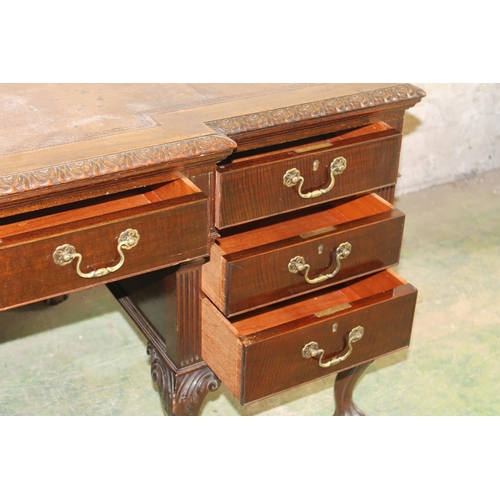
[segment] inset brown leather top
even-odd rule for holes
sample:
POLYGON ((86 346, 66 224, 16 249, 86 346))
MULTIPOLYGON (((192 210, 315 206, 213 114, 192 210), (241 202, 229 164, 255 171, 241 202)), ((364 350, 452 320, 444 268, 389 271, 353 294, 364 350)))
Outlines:
POLYGON ((426 93, 411 85, 385 84, 15 84, 0 84, 0 205, 5 198, 21 193, 91 178, 105 176, 112 172, 135 169, 196 155, 207 155, 230 151, 236 146, 230 136, 255 129, 332 114, 342 114, 365 108, 384 106, 407 101, 408 107, 419 101, 426 93))

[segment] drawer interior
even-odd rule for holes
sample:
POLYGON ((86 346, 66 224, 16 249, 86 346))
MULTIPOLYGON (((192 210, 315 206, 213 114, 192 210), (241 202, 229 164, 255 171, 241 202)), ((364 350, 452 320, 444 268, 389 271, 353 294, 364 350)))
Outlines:
POLYGON ((214 214, 215 226, 220 231, 245 224, 356 195, 364 194, 395 185, 397 177, 402 133, 382 121, 356 129, 352 129, 331 137, 317 137, 311 142, 284 145, 280 150, 258 150, 251 156, 234 156, 226 163, 217 167, 215 178, 215 209, 214 214))
POLYGON ((345 370, 392 352, 405 348, 409 345, 417 292, 415 288, 391 271, 385 271, 360 279, 338 289, 318 293, 304 300, 292 300, 280 306, 272 306, 258 312, 231 319, 226 318, 205 298, 202 304, 203 323, 202 340, 202 357, 233 394, 244 404, 258 400, 336 372, 345 370), (324 349, 327 360, 346 353, 347 338, 354 329, 361 329, 363 337, 352 352, 337 364, 325 367, 319 366, 318 359, 309 359, 302 355, 304 347, 313 341, 324 349))
MULTIPOLYGON (((362 301, 394 289, 408 283, 405 280, 392 271, 388 270, 369 277, 361 279, 341 288, 331 291, 320 293, 308 298, 292 300, 278 307, 269 307, 260 311, 256 314, 250 314, 238 317, 231 322, 237 337, 251 337, 264 331, 271 332, 279 326, 310 317, 318 318, 338 313, 354 306, 357 301, 362 301)), ((280 329, 274 332, 279 333, 280 329)))
POLYGON ((101 223, 110 218, 115 217, 117 213, 129 215, 133 212, 139 213, 154 210, 156 206, 164 208, 170 202, 182 202, 185 197, 201 192, 188 178, 180 178, 166 184, 150 186, 130 191, 78 202, 1 219, 0 226, 0 246, 17 243, 18 239, 29 234, 36 238, 36 234, 43 232, 44 238, 64 226, 73 231, 83 224, 91 225, 93 221, 101 223))
POLYGON ((322 136, 300 140, 279 145, 255 149, 250 152, 240 153, 234 153, 219 167, 225 171, 229 171, 233 168, 248 167, 265 163, 294 158, 314 152, 321 152, 362 142, 384 138, 399 134, 400 132, 384 122, 378 122, 365 126, 322 136))
POLYGON ((208 197, 196 188, 189 180, 180 178, 167 184, 153 186, 120 194, 4 219, 0 229, 0 274, 4 280, 0 289, 0 310, 107 283, 206 256, 208 252, 208 197))
POLYGON ((298 237, 305 239, 336 230, 339 225, 357 221, 362 219, 391 211, 394 207, 377 195, 373 194, 339 201, 321 209, 310 210, 299 217, 295 214, 276 219, 271 223, 267 221, 256 223, 243 232, 223 232, 224 236, 215 241, 221 254, 226 254, 240 252, 260 246, 275 243, 290 238, 298 237))
POLYGON ((294 218, 289 215, 280 217, 267 225, 262 222, 252 224, 252 228, 240 233, 224 234, 210 247, 210 260, 203 267, 202 290, 227 317, 232 316, 323 288, 337 285, 348 280, 388 268, 398 263, 405 216, 375 193, 328 204, 294 218), (294 260, 308 266, 294 272, 289 266, 294 260), (341 247, 349 248, 348 253, 342 257, 342 262, 336 258, 341 247))

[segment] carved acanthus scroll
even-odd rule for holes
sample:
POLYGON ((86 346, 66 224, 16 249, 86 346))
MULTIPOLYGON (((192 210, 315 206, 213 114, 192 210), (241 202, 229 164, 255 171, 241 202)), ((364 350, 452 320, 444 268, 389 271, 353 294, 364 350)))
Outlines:
POLYGON ((188 371, 176 373, 159 354, 152 344, 148 344, 147 352, 151 357, 151 374, 153 379, 158 385, 166 413, 170 415, 191 416, 196 416, 199 412, 204 399, 208 392, 212 392, 218 389, 220 385, 220 381, 205 363, 202 362, 199 367, 193 367, 188 371))

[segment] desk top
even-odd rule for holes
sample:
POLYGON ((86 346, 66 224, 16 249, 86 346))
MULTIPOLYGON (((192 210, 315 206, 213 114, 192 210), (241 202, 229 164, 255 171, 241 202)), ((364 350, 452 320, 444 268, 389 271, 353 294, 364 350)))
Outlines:
POLYGON ((252 131, 298 121, 312 120, 327 116, 353 114, 391 106, 411 107, 426 94, 414 85, 402 84, 0 84, 0 208, 6 201, 25 196, 44 196, 49 189, 74 186, 79 183, 125 172, 135 172, 152 165, 158 165, 164 168, 170 163, 198 156, 219 156, 229 154, 236 146, 233 138, 252 131))

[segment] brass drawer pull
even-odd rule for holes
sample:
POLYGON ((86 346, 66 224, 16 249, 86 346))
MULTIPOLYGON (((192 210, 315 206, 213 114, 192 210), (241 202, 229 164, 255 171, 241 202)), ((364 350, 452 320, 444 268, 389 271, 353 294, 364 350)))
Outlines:
POLYGON ((304 278, 307 283, 312 284, 320 283, 332 278, 340 271, 341 264, 341 260, 349 256, 351 252, 351 243, 346 242, 339 245, 336 250, 336 268, 332 273, 321 275, 316 278, 310 279, 309 277, 310 265, 305 263, 305 258, 301 256, 297 256, 290 260, 288 267, 289 272, 294 274, 305 271, 305 275, 304 278))
POLYGON ((120 234, 118 240, 117 250, 120 256, 120 261, 115 266, 98 269, 89 273, 81 273, 80 266, 82 259, 82 255, 76 252, 76 250, 74 246, 66 244, 57 247, 53 254, 53 259, 56 265, 65 266, 77 258, 77 266, 76 270, 78 275, 83 278, 95 278, 105 276, 120 269, 124 263, 125 257, 122 250, 128 250, 136 246, 140 238, 138 231, 134 229, 127 229, 120 234))
POLYGON ((324 354, 324 350, 317 347, 319 347, 317 342, 311 342, 305 345, 302 350, 302 356, 307 359, 319 357, 319 367, 326 368, 336 365, 345 360, 349 357, 353 350, 353 343, 359 341, 363 337, 364 329, 362 326, 358 326, 352 329, 348 335, 348 350, 344 355, 334 358, 324 364, 322 361, 324 354))
POLYGON ((298 194, 305 199, 315 198, 327 193, 335 186, 335 176, 343 173, 347 165, 345 157, 336 157, 331 163, 329 167, 330 175, 330 184, 325 188, 315 190, 305 193, 302 192, 302 187, 305 179, 301 176, 300 171, 296 168, 289 169, 284 175, 283 180, 284 185, 288 187, 292 187, 298 184, 298 194))

